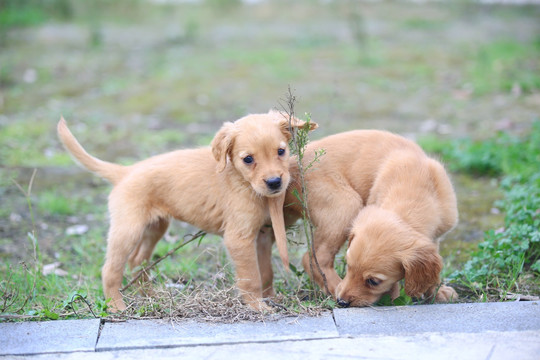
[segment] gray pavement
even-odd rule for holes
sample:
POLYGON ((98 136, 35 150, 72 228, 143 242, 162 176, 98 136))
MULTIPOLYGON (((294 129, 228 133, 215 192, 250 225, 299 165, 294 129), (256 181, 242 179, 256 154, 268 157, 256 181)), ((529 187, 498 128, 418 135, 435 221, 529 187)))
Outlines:
POLYGON ((154 320, 132 320, 124 322, 103 322, 98 319, 12 323, 0 323, 0 359, 143 359, 147 358, 218 359, 228 358, 258 360, 282 358, 288 359, 345 359, 349 358, 370 359, 503 359, 540 359, 540 301, 530 302, 457 304, 367 308, 336 309, 319 317, 288 317, 275 321, 228 324, 202 323, 191 320, 170 321, 154 320))

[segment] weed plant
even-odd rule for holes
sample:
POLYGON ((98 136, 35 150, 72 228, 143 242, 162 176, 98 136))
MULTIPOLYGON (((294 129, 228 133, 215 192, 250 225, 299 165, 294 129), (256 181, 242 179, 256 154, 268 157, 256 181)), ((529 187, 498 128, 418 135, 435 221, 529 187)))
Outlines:
POLYGON ((325 291, 328 292, 325 274, 322 271, 315 255, 315 250, 313 242, 314 236, 314 226, 311 220, 308 204, 308 198, 307 189, 305 185, 305 173, 310 170, 315 163, 319 161, 320 157, 324 155, 324 149, 317 150, 314 158, 309 164, 304 164, 305 149, 309 141, 309 135, 311 118, 310 114, 306 114, 306 127, 299 129, 293 128, 291 124, 292 118, 296 116, 294 111, 296 99, 289 86, 287 96, 282 105, 289 122, 289 129, 293 135, 290 142, 291 151, 296 156, 299 172, 299 181, 301 189, 300 193, 294 189, 293 193, 302 208, 302 225, 307 245, 310 258, 310 270, 312 273, 316 271, 320 273, 323 279, 325 291))

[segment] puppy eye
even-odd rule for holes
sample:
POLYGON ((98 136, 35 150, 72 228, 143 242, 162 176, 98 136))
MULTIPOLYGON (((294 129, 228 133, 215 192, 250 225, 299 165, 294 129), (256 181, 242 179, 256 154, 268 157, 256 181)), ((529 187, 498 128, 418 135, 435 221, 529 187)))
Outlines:
POLYGON ((373 278, 369 278, 366 280, 366 284, 369 286, 375 287, 379 285, 381 281, 377 279, 373 278))
POLYGON ((278 150, 278 154, 279 156, 283 156, 285 154, 286 150, 282 148, 279 148, 278 150))
POLYGON ((243 158, 243 162, 246 164, 250 164, 253 163, 254 160, 252 156, 247 156, 243 158))

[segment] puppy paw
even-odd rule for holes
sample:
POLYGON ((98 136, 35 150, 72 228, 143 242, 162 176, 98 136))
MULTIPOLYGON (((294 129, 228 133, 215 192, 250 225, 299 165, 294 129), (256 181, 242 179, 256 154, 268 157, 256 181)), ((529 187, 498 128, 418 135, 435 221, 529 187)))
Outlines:
POLYGON ((127 309, 127 307, 122 299, 117 299, 116 301, 111 299, 111 300, 108 304, 107 312, 114 314, 119 313, 117 312, 122 312, 127 309))
POLYGON ((263 291, 263 298, 265 298, 274 299, 276 296, 275 292, 273 288, 274 287, 269 287, 263 291))
POLYGON ((397 282, 393 284, 391 289, 387 292, 390 296, 392 301, 396 300, 400 295, 400 286, 399 282, 397 282))
POLYGON ((458 299, 459 297, 456 291, 451 287, 443 285, 441 285, 437 292, 435 296, 435 302, 440 303, 447 303, 452 302, 458 299))
POLYGON ((249 302, 247 305, 249 305, 253 310, 264 313, 270 313, 274 311, 272 307, 268 305, 261 299, 257 299, 257 300, 249 302))

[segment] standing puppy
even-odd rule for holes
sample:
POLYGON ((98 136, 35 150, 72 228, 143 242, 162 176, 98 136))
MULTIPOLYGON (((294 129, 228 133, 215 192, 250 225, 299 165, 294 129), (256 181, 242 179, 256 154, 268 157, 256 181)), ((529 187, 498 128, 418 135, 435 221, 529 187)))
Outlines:
MULTIPOLYGON (((133 269, 150 258, 156 244, 166 231, 171 218, 187 222, 207 232, 221 235, 236 268, 237 286, 240 290, 245 303, 258 310, 265 309, 266 305, 262 302, 264 286, 271 288, 271 278, 262 279, 259 269, 256 237, 262 225, 271 218, 280 255, 287 268, 288 262, 282 208, 285 190, 290 182, 288 142, 291 136, 290 127, 302 127, 306 123, 292 118, 292 124, 279 112, 271 111, 267 114, 249 115, 232 123, 225 123, 212 142, 211 147, 176 151, 155 156, 129 166, 124 166, 103 161, 88 154, 72 135, 63 119, 58 123, 58 135, 67 150, 87 169, 110 181, 114 186, 109 197, 110 226, 108 235, 106 260, 102 270, 102 278, 105 296, 112 299, 111 306, 113 310, 124 310, 126 306, 119 290, 121 286, 126 262, 133 269)), ((260 252, 269 253, 271 246, 261 246, 260 252)))
MULTIPOLYGON (((324 149, 325 153, 305 175, 308 206, 311 219, 315 227, 314 244, 316 256, 321 269, 325 275, 328 292, 337 298, 340 306, 364 306, 374 303, 385 293, 390 293, 393 298, 399 296, 399 280, 405 278, 405 289, 408 294, 415 297, 434 295, 440 283, 439 275, 442 268, 442 260, 438 252, 437 238, 452 229, 457 222, 457 206, 454 191, 443 167, 436 161, 427 157, 420 147, 413 142, 388 132, 373 130, 359 130, 334 135, 310 143, 305 152, 305 165, 312 163, 316 149, 324 149), (350 243, 347 253, 347 274, 342 282, 334 268, 334 258, 348 238, 350 243)), ((300 183, 293 179, 285 201, 285 217, 291 219, 300 217, 302 210, 291 190, 301 191, 300 183)), ((310 264, 310 256, 306 253, 303 258, 303 267, 320 286, 324 289, 324 280, 315 265, 310 264)), ((451 287, 441 286, 435 299, 442 302, 458 296, 451 287)), ((298 167, 291 158, 291 175, 297 179, 298 167)))

